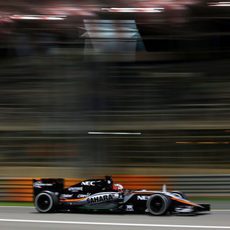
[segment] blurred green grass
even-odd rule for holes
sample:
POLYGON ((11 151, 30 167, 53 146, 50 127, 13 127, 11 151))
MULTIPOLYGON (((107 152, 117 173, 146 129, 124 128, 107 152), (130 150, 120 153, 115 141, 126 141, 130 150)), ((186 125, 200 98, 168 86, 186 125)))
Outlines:
POLYGON ((230 197, 189 197, 189 201, 190 200, 194 202, 198 202, 196 203, 204 201, 212 202, 210 201, 217 202, 230 202, 230 197))
POLYGON ((33 203, 31 202, 0 202, 0 206, 33 206, 33 203))

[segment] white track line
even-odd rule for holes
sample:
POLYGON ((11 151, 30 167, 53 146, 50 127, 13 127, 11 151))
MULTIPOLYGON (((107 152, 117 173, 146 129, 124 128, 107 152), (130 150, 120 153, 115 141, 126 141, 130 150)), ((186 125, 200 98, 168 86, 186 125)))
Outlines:
POLYGON ((36 220, 16 219, 0 219, 0 222, 7 222, 34 223, 54 224, 61 224, 80 225, 91 225, 110 226, 119 226, 138 227, 150 227, 169 228, 188 228, 207 229, 230 229, 230 226, 214 226, 194 225, 181 225, 153 224, 148 224, 128 223, 122 223, 102 222, 89 222, 69 221, 60 221, 36 220))
POLYGON ((88 134, 91 135, 140 135, 143 133, 139 132, 98 132, 94 131, 96 132, 92 131, 89 131, 88 134))
POLYGON ((230 212, 230 209, 214 209, 210 211, 217 212, 230 212))

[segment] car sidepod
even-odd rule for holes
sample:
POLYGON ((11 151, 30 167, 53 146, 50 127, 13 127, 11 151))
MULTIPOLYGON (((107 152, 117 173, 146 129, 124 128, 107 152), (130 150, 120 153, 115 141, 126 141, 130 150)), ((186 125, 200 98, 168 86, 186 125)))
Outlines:
POLYGON ((120 206, 120 201, 122 201, 122 198, 120 193, 116 192, 100 192, 102 193, 98 193, 86 196, 82 198, 72 199, 63 199, 61 202, 66 205, 72 208, 78 209, 91 210, 108 210, 108 211, 116 209, 120 206))

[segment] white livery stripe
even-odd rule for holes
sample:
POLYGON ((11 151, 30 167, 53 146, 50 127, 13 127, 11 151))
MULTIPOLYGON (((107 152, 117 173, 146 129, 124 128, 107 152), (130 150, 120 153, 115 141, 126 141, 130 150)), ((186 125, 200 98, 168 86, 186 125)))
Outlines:
POLYGON ((102 222, 87 222, 73 221, 69 221, 41 220, 18 219, 17 219, 0 219, 0 222, 9 222, 28 223, 32 223, 57 224, 61 224, 80 225, 92 225, 111 226, 120 226, 139 227, 150 227, 169 228, 183 228, 183 229, 187 228, 206 229, 230 229, 230 226, 217 226, 193 225, 183 225, 155 224, 145 224, 139 223, 141 224, 135 223, 122 223, 102 222))

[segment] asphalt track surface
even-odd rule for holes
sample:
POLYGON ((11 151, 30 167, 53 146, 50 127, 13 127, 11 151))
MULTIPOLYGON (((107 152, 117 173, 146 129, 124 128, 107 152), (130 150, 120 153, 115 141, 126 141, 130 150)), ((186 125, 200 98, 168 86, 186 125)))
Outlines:
POLYGON ((90 214, 68 213, 59 213, 43 214, 39 213, 32 207, 12 207, 0 206, 0 230, 24 230, 31 229, 36 230, 40 229, 61 230, 101 230, 118 230, 122 229, 129 230, 133 229, 136 230, 145 230, 149 229, 154 230, 176 230, 213 229, 230 229, 230 201, 212 205, 213 209, 209 214, 193 216, 162 216, 158 217, 147 215, 123 214, 124 215, 116 214, 90 214))

